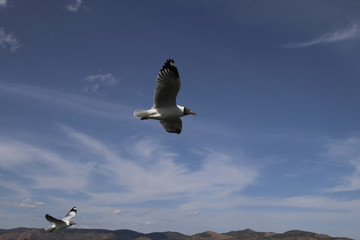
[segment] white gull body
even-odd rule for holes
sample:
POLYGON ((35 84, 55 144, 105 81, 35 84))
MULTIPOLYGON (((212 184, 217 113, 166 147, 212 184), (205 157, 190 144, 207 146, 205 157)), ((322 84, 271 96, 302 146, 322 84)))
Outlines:
POLYGON ((167 132, 180 134, 182 130, 182 122, 180 117, 190 114, 195 115, 190 109, 176 104, 176 98, 178 93, 180 89, 180 79, 178 71, 174 62, 174 60, 170 59, 165 62, 157 77, 157 83, 155 88, 154 97, 154 104, 152 108, 148 110, 136 110, 133 116, 141 118, 141 120, 149 119, 153 119, 158 120, 162 126, 167 132))
POLYGON ((61 229, 66 228, 72 225, 75 225, 76 223, 69 220, 76 216, 77 211, 76 207, 73 207, 67 214, 64 218, 60 219, 55 218, 48 214, 45 215, 46 220, 52 223, 52 225, 44 229, 46 231, 51 232, 55 230, 56 229, 61 229))

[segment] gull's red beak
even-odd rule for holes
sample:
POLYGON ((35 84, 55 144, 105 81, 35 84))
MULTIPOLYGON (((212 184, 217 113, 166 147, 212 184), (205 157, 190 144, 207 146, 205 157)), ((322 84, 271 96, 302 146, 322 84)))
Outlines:
POLYGON ((192 112, 190 112, 190 114, 194 115, 198 115, 196 113, 192 112))

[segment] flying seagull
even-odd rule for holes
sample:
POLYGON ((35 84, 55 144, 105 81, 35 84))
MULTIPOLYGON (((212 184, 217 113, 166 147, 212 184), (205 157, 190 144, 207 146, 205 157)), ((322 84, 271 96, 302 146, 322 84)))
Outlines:
POLYGON ((154 104, 152 108, 148 110, 136 110, 134 113, 134 117, 142 118, 140 120, 153 119, 158 120, 162 126, 167 132, 180 134, 182 129, 182 121, 180 117, 191 114, 196 116, 196 114, 186 107, 182 106, 176 104, 176 98, 178 93, 180 89, 180 79, 178 71, 176 66, 174 60, 168 59, 165 63, 157 76, 157 81, 154 94, 154 104))
POLYGON ((67 214, 65 217, 60 220, 51 216, 48 214, 45 215, 46 220, 52 223, 53 225, 46 228, 45 227, 45 231, 51 232, 55 230, 56 229, 61 229, 66 228, 72 225, 75 225, 76 223, 72 221, 69 220, 75 216, 77 212, 77 211, 76 207, 73 207, 67 214))

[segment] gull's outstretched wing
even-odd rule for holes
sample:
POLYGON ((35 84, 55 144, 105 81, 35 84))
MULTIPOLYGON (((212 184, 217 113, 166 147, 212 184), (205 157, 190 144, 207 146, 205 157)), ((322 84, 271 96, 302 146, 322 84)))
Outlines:
POLYGON ((178 93, 180 89, 180 79, 178 71, 174 62, 174 60, 170 59, 165 62, 157 77, 157 82, 154 94, 154 108, 163 107, 167 107, 176 106, 176 98, 178 93))
POLYGON ((182 120, 179 118, 175 119, 169 120, 159 120, 160 123, 165 130, 170 133, 175 133, 180 134, 182 129, 182 120))
POLYGON ((46 220, 54 224, 61 224, 62 222, 62 221, 56 218, 55 218, 48 214, 45 215, 46 220))
POLYGON ((73 207, 67 214, 63 219, 62 217, 62 221, 68 221, 76 215, 77 211, 76 207, 73 207))

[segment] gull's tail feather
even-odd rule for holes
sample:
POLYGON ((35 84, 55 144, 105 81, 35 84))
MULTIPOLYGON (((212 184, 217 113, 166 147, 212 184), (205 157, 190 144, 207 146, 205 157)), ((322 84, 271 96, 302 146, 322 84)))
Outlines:
POLYGON ((147 117, 148 115, 148 110, 136 110, 134 113, 134 117, 143 118, 143 117, 147 117))

